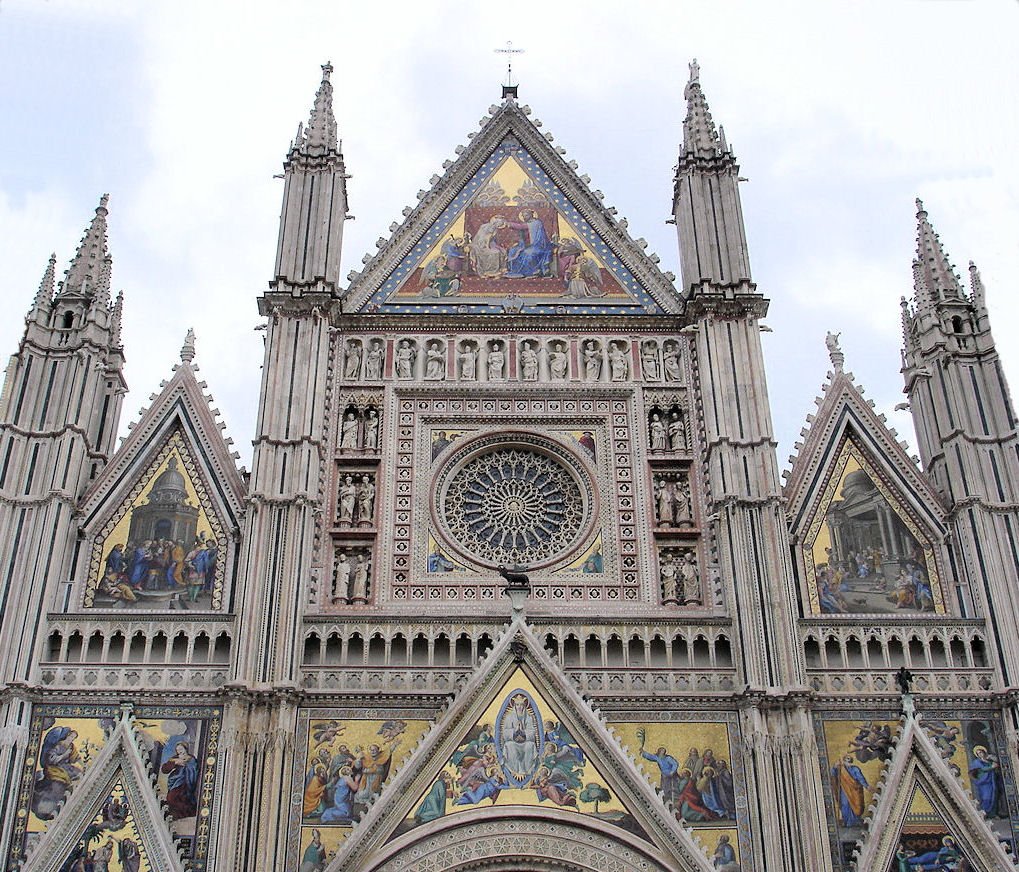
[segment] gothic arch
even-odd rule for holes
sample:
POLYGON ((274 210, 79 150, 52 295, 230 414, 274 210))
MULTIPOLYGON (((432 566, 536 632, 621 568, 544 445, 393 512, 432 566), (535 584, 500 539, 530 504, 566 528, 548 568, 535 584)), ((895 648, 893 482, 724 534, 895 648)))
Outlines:
POLYGON ((630 872, 686 872, 695 868, 677 865, 645 842, 620 830, 598 826, 554 810, 541 808, 527 809, 519 808, 496 820, 482 812, 442 819, 399 837, 384 847, 364 868, 364 872, 466 872, 481 870, 488 872, 630 872))

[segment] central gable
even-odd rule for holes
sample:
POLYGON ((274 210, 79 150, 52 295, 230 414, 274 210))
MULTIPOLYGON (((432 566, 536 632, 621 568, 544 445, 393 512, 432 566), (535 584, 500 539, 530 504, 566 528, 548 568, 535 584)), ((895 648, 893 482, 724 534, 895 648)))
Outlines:
POLYGON ((539 133, 540 122, 528 120, 529 110, 508 99, 485 124, 442 177, 433 177, 431 191, 417 194, 421 201, 401 226, 392 225, 393 238, 379 241, 380 253, 364 258, 365 272, 352 274, 344 308, 347 312, 409 314, 474 314, 497 313, 618 315, 677 313, 683 304, 668 275, 657 269, 658 257, 644 253, 645 241, 630 238, 625 220, 615 221, 614 210, 601 205, 602 194, 587 188, 588 177, 576 175, 574 162, 567 163, 551 145, 552 135, 539 133))

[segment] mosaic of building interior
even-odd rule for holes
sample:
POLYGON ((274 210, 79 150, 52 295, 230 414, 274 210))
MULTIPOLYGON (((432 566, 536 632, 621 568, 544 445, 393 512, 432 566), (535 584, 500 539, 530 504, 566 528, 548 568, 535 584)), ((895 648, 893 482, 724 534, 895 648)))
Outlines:
POLYGON ((239 467, 189 332, 161 390, 117 444, 126 387, 121 295, 112 298, 105 195, 62 277, 52 257, 37 291, 12 289, 31 308, 0 399, 0 853, 11 872, 386 872, 390 870, 860 872, 1011 869, 1019 824, 1015 761, 1019 667, 1019 438, 977 267, 961 282, 919 201, 912 289, 903 252, 902 350, 905 401, 915 422, 919 459, 913 459, 849 373, 836 332, 826 336, 831 365, 784 476, 777 460, 760 338, 769 300, 751 277, 734 153, 710 115, 696 63, 691 65, 672 197, 682 277, 664 271, 511 87, 354 272, 339 274, 348 181, 326 64, 310 116, 286 152, 278 248, 264 293, 250 301, 265 321, 265 348, 251 471, 239 467))

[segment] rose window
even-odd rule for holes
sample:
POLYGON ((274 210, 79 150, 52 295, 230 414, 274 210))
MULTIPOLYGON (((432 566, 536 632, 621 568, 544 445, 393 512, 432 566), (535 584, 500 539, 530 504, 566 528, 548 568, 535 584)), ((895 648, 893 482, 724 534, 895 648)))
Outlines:
POLYGON ((482 447, 467 446, 455 455, 440 474, 436 491, 436 512, 440 527, 454 549, 486 564, 534 566, 551 562, 577 545, 585 530, 590 512, 586 477, 569 455, 556 444, 540 438, 521 436, 511 444, 502 441, 482 447))

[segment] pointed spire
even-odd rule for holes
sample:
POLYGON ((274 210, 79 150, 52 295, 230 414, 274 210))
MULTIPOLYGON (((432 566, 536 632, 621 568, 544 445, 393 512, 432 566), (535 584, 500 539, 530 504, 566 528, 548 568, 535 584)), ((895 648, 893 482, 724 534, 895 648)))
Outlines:
POLYGON ((107 207, 110 194, 103 194, 95 211, 95 215, 85 232, 63 280, 60 284, 59 295, 74 294, 90 297, 108 280, 110 265, 107 247, 107 207))
POLYGON ((196 354, 195 341, 196 337, 193 328, 189 328, 186 335, 185 340, 180 352, 181 361, 185 364, 190 365, 196 354))
POLYGON ((978 269, 974 261, 969 261, 969 267, 971 295, 974 303, 977 307, 985 308, 985 289, 978 269))
MULTIPOLYGON (((931 304, 947 297, 963 298, 963 290, 959 279, 948 260, 940 241, 928 219, 928 215, 920 199, 916 199, 917 219, 917 252, 914 264, 914 281, 921 283, 931 304)), ((917 305, 921 306, 918 289, 917 305)))
POLYGON ((332 64, 328 62, 322 66, 322 78, 307 125, 301 137, 300 133, 296 145, 302 149, 315 148, 330 150, 338 150, 337 127, 332 105, 333 89, 329 78, 333 70, 332 64))
POLYGON ((117 295, 112 311, 110 326, 111 342, 111 347, 118 348, 122 346, 122 337, 121 333, 122 329, 123 305, 123 293, 121 290, 117 295))
POLYGON ((35 308, 49 309, 55 292, 55 281, 56 253, 51 253, 49 260, 37 292, 34 303, 35 308))
POLYGON ((103 259, 102 265, 97 280, 95 299, 100 305, 105 306, 109 304, 112 280, 112 257, 107 254, 103 259))
POLYGON ((687 101, 687 114, 683 123, 683 142, 682 151, 684 155, 691 155, 699 157, 713 157, 719 154, 718 137, 712 117, 699 82, 699 66, 695 58, 689 65, 690 77, 685 89, 684 95, 687 101))
POLYGON ((909 346, 912 331, 913 317, 910 311, 909 303, 906 297, 902 296, 900 299, 901 319, 901 323, 904 348, 909 346))

